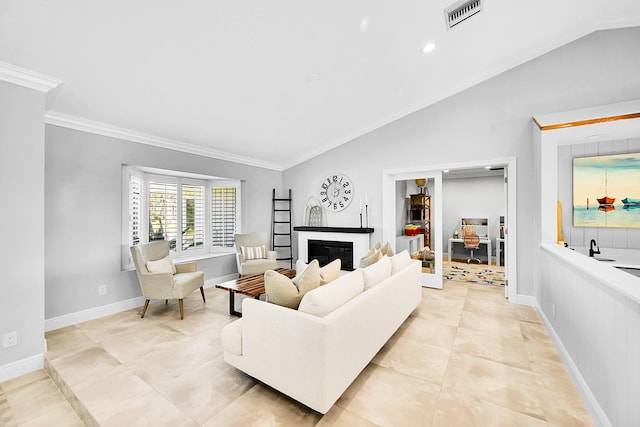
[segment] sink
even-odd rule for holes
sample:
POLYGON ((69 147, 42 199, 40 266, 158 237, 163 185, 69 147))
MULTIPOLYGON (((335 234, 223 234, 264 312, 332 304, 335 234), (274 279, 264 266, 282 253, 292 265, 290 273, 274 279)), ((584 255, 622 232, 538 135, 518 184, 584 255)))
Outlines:
POLYGON ((617 267, 615 267, 630 274, 640 277, 640 269, 636 268, 617 267))
POLYGON ((602 262, 613 262, 616 260, 607 258, 594 257, 594 259, 602 262))

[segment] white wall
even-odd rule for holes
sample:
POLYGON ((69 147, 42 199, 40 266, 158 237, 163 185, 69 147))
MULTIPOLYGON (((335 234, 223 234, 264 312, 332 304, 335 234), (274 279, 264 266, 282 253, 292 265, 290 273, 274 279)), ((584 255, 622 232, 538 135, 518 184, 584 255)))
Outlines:
POLYGON ((17 331, 17 345, 9 348, 0 348, 0 381, 20 373, 22 363, 42 366, 42 356, 45 350, 44 331, 44 195, 44 127, 45 93, 6 83, 0 81, 0 193, 2 197, 0 216, 2 243, 0 247, 0 264, 2 272, 2 282, 0 286, 0 344, 5 333, 17 331))
POLYGON ((531 261, 539 240, 532 225, 537 209, 534 201, 536 185, 533 179, 533 116, 540 113, 569 110, 586 106, 599 105, 640 97, 640 87, 637 83, 640 72, 640 57, 637 53, 637 42, 640 38, 640 27, 594 33, 504 73, 476 86, 389 124, 284 172, 284 186, 294 189, 294 222, 301 224, 304 204, 310 195, 315 195, 324 176, 335 171, 347 174, 354 181, 356 202, 342 212, 327 214, 328 226, 356 226, 358 222, 358 197, 367 193, 370 205, 370 225, 376 229, 371 241, 380 240, 382 219, 381 193, 382 171, 386 169, 424 168, 428 170, 429 166, 510 157, 517 158, 517 231, 518 241, 515 249, 518 257, 517 288, 520 294, 533 295, 533 274, 531 261))
MULTIPOLYGON (((571 160, 575 157, 580 157, 640 152, 640 138, 596 142, 585 144, 566 145, 558 147, 558 197, 562 204, 562 227, 565 240, 570 246, 583 247, 589 246, 590 239, 595 239, 601 248, 615 248, 640 249, 640 228, 631 229, 619 228, 574 227, 572 206, 573 202, 572 171, 573 165, 571 160)), ((640 192, 640 182, 638 188, 640 192)))
MULTIPOLYGON (((496 241, 498 234, 500 216, 506 216, 505 195, 505 185, 503 176, 481 177, 457 179, 443 179, 443 254, 448 252, 448 240, 456 229, 461 234, 460 223, 461 217, 474 218, 487 218, 489 236, 492 241, 492 251, 495 255, 496 241)), ((485 252, 483 244, 480 249, 485 252)), ((468 250, 463 252, 468 254, 468 250)))

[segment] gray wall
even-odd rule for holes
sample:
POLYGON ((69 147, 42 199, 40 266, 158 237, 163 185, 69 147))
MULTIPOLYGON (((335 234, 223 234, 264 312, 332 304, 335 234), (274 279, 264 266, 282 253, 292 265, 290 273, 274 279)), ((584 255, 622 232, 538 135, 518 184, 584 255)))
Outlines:
MULTIPOLYGON (((487 218, 489 236, 492 241, 492 255, 495 255, 496 243, 495 239, 498 235, 499 225, 499 217, 506 215, 504 178, 499 176, 453 179, 443 179, 443 254, 448 252, 448 240, 457 228, 461 236, 460 223, 461 217, 480 218, 487 218)), ((465 250, 462 243, 454 246, 453 254, 465 257, 469 255, 469 250, 465 250)), ((481 244, 481 249, 473 253, 486 256, 486 246, 481 244)))
POLYGON ((44 354, 44 244, 44 127, 45 93, 0 82, 0 193, 2 197, 0 216, 2 243, 0 247, 0 262, 2 273, 2 282, 0 286, 0 340, 6 332, 17 331, 17 346, 6 348, 0 347, 0 366, 44 354))
MULTIPOLYGON (((565 240, 569 245, 577 247, 587 247, 591 239, 595 239, 600 247, 605 248, 640 249, 640 229, 616 228, 574 227, 572 206, 573 202, 572 171, 573 166, 572 159, 578 157, 631 153, 640 153, 640 138, 596 142, 585 144, 577 144, 558 147, 558 196, 562 204, 562 227, 565 240)), ((640 192, 640 182, 638 188, 640 192)))
MULTIPOLYGON (((174 170, 239 179, 243 181, 242 187, 244 231, 269 231, 271 226, 271 197, 273 188, 281 191, 281 172, 248 166, 59 127, 47 124, 46 133, 45 256, 45 318, 47 319, 141 296, 134 271, 121 271, 121 255, 122 164, 128 164, 174 170), (98 296, 97 286, 107 284, 107 296, 98 296)), ((205 272, 205 280, 237 273, 234 255, 199 260, 198 267, 205 272)))
POLYGON ((530 262, 537 240, 531 226, 533 214, 538 211, 532 200, 535 187, 533 179, 532 117, 537 114, 574 109, 640 98, 640 87, 637 77, 640 73, 640 57, 637 43, 640 38, 640 28, 616 30, 597 32, 562 47, 431 106, 391 123, 284 172, 284 187, 291 187, 296 198, 294 205, 294 221, 302 223, 301 213, 308 195, 315 195, 324 176, 334 171, 345 173, 353 179, 356 189, 355 202, 342 213, 328 215, 328 225, 355 226, 358 222, 358 198, 367 192, 370 206, 370 226, 377 228, 372 240, 381 240, 381 170, 425 167, 435 165, 509 157, 517 157, 517 224, 518 294, 533 295, 532 266, 530 262))

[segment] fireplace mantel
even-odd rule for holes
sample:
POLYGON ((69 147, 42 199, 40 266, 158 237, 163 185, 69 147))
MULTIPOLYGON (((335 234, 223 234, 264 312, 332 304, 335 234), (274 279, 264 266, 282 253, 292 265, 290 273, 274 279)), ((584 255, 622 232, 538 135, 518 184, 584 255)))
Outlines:
POLYGON ((296 231, 319 232, 330 232, 345 233, 349 233, 370 234, 374 232, 374 228, 347 227, 331 227, 309 226, 295 226, 292 228, 296 231))
POLYGON ((370 246, 370 236, 374 229, 370 228, 346 227, 326 227, 304 226, 296 226, 292 228, 298 232, 298 258, 309 263, 308 254, 308 241, 313 240, 347 242, 353 242, 353 255, 352 266, 357 267, 360 260, 369 250, 370 246))

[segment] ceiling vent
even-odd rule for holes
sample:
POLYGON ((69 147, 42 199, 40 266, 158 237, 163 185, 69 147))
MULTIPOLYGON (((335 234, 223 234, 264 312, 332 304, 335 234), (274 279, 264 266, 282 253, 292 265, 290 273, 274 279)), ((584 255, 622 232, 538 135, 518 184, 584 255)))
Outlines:
POLYGON ((445 14, 447 29, 449 29, 459 24, 482 10, 482 0, 462 0, 453 4, 444 10, 445 14))

